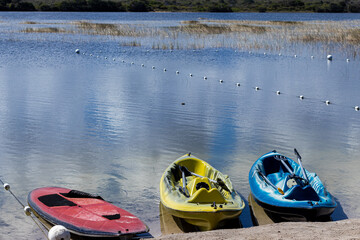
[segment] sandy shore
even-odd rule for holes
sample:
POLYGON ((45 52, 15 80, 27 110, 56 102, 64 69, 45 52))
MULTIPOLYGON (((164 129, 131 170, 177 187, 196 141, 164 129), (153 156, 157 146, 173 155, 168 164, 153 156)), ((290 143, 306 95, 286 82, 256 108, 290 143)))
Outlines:
POLYGON ((206 240, 213 239, 318 239, 360 239, 360 219, 347 219, 345 220, 330 222, 286 222, 259 226, 247 228, 233 229, 218 230, 203 232, 184 233, 178 234, 164 235, 154 239, 170 240, 177 239, 183 240, 188 239, 206 240))

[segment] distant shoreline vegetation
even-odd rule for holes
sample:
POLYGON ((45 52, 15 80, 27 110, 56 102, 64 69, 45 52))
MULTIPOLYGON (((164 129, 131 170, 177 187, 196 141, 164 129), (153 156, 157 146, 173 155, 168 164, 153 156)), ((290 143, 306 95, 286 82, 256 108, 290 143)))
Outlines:
POLYGON ((56 11, 91 12, 157 12, 315 12, 338 13, 360 13, 360 1, 352 0, 286 0, 195 0, 117 0, 113 1, 97 0, 46 0, 32 0, 28 1, 16 0, 0 0, 0 11, 56 11))

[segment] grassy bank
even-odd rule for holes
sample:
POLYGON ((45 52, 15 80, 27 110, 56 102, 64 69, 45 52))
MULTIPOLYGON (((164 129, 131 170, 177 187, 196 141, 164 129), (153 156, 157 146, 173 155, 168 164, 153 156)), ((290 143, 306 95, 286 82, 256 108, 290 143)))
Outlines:
POLYGON ((229 21, 219 20, 200 20, 196 21, 184 21, 175 26, 167 27, 159 27, 154 25, 136 24, 123 24, 97 23, 85 21, 78 21, 56 26, 52 23, 45 27, 43 22, 40 28, 33 22, 29 22, 21 23, 25 26, 21 31, 25 33, 47 33, 72 34, 99 35, 116 39, 123 46, 150 46, 154 49, 190 49, 213 48, 231 48, 236 50, 249 51, 254 50, 271 52, 275 53, 302 54, 302 50, 311 51, 322 55, 332 52, 341 52, 349 58, 356 58, 360 52, 360 21, 317 21, 297 22, 287 21, 283 22, 279 21, 237 21, 233 20, 229 21))
POLYGON ((162 11, 173 12, 183 11, 192 12, 331 12, 335 13, 350 12, 360 12, 360 2, 352 0, 274 0, 270 1, 256 0, 197 0, 193 1, 187 0, 21 0, 0 0, 0 11, 84 11, 107 12, 120 12, 124 11, 137 12, 162 11))

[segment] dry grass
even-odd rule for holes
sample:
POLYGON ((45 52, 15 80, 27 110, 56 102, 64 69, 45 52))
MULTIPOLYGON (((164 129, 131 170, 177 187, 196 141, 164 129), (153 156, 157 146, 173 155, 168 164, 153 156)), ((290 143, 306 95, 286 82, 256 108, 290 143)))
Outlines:
POLYGON ((50 27, 44 27, 42 28, 27 28, 23 30, 22 31, 22 32, 27 33, 67 33, 68 31, 64 29, 60 28, 50 27))
MULTIPOLYGON (((195 20, 190 21, 182 21, 177 25, 169 27, 162 27, 151 24, 126 24, 96 23, 85 21, 72 22, 65 28, 46 27, 42 28, 27 28, 22 32, 33 33, 64 33, 108 36, 118 38, 123 46, 150 46, 155 49, 189 49, 212 48, 231 48, 245 50, 252 50, 254 49, 285 53, 287 52, 300 54, 300 51, 312 49, 319 52, 319 55, 331 51, 338 51, 350 56, 358 56, 360 47, 360 21, 309 21, 305 22, 289 21, 260 21, 238 20, 195 20)), ((35 22, 27 22, 24 24, 35 24, 35 22)))
POLYGON ((238 23, 230 24, 224 24, 226 23, 220 24, 213 24, 215 23, 209 24, 203 23, 196 21, 186 21, 188 22, 183 22, 183 25, 168 28, 172 31, 176 31, 191 34, 195 34, 199 35, 206 34, 204 35, 220 34, 239 33, 245 32, 258 33, 262 33, 266 32, 266 27, 262 26, 258 26, 245 24, 236 24, 238 23))
POLYGON ((140 47, 141 45, 141 43, 136 41, 131 41, 129 42, 120 42, 120 45, 123 46, 136 47, 140 47))
POLYGON ((39 24, 37 22, 31 21, 26 21, 24 22, 20 23, 22 24, 39 24))

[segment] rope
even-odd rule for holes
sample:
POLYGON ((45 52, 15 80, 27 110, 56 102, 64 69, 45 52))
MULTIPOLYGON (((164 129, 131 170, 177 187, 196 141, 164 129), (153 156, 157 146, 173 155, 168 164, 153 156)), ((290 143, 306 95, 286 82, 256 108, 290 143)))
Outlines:
MULTIPOLYGON (((22 207, 24 210, 25 212, 25 207, 26 207, 12 191, 11 192, 10 185, 6 183, 4 183, 0 178, 0 181, 4 187, 4 189, 9 192, 10 192, 10 193, 17 201, 22 207)), ((29 215, 27 214, 25 215, 30 216, 30 217, 41 231, 44 234, 45 238, 49 240, 48 236, 47 235, 44 231, 43 229, 35 219, 33 216, 31 211, 28 211, 29 215)))
MULTIPOLYGON (((329 100, 317 99, 302 95, 296 95, 295 97, 300 99, 303 100, 315 100, 319 102, 319 103, 323 103, 329 106, 330 105, 337 105, 339 106, 351 108, 357 112, 360 111, 360 107, 359 105, 347 106, 341 104, 337 104, 329 100)), ((290 95, 278 90, 267 90, 263 89, 258 86, 254 86, 256 87, 251 87, 251 89, 255 89, 257 91, 261 91, 259 90, 266 91, 270 91, 276 93, 276 95, 290 95)), ((111 59, 111 58, 105 57, 98 55, 97 54, 96 58, 101 59, 106 59, 104 60, 111 59)), ((121 61, 119 62, 126 63, 130 63, 131 61, 131 65, 135 65, 136 64, 132 61, 119 60, 121 61)), ((236 84, 237 88, 244 85, 238 82, 236 84)), ((76 49, 76 53, 79 54, 81 50, 76 49)), ((87 55, 91 57, 93 56, 95 57, 95 54, 89 54, 87 55)), ((208 76, 204 76, 203 79, 206 80, 208 79, 208 76)), ((86 56, 87 54, 83 51, 82 55, 86 56)), ((141 67, 143 68, 146 66, 143 64, 141 64, 141 67)), ((220 83, 224 83, 224 81, 219 79, 220 83)), ((151 68, 153 71, 155 68, 153 65, 151 68)), ((190 77, 194 77, 193 74, 190 73, 190 77)), ((178 71, 176 71, 176 75, 177 74, 181 73, 178 71)), ((116 59, 112 58, 112 61, 116 61, 116 59)), ((351 60, 347 59, 345 60, 348 62, 351 60)), ((250 55, 254 53, 249 52, 250 55)), ((165 67, 163 71, 166 71, 165 67)), ((295 55, 296 59, 297 55, 295 55)), ((327 59, 329 60, 328 56, 327 59)), ((266 53, 263 54, 266 55, 266 53)), ((281 56, 281 54, 278 55, 281 56)))

